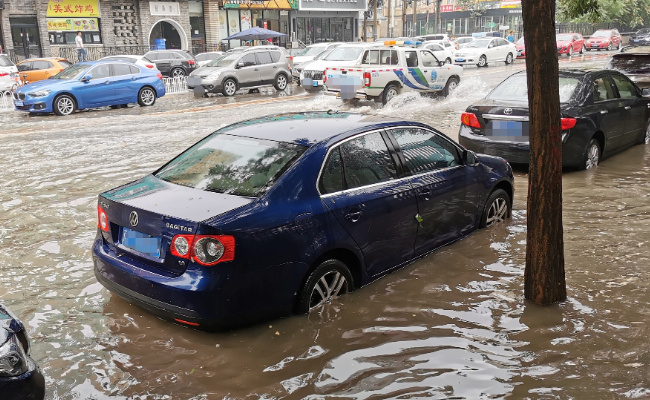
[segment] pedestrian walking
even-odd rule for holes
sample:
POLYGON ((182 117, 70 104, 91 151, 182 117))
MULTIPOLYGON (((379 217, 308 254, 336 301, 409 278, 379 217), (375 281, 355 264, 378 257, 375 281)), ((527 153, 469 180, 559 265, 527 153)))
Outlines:
POLYGON ((84 45, 81 31, 78 31, 75 40, 76 45, 78 53, 78 62, 82 62, 86 61, 86 50, 84 47, 84 45))
POLYGON ((512 43, 514 43, 514 37, 512 29, 510 32, 509 30, 509 36, 508 34, 507 40, 512 43))

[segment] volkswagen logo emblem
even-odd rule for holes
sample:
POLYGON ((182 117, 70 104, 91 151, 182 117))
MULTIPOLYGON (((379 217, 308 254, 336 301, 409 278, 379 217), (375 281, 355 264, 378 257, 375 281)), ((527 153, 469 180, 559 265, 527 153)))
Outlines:
POLYGON ((139 219, 138 214, 134 211, 132 211, 129 216, 129 221, 131 225, 132 226, 134 227, 138 225, 139 221, 139 219))
POLYGON ((504 110, 504 114, 509 115, 511 115, 513 111, 512 108, 505 108, 504 110))

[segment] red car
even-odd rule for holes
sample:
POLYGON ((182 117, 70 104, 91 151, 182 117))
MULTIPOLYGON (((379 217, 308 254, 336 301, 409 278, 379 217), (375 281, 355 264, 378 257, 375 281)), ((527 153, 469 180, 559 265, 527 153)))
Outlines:
POLYGON ((524 37, 522 36, 515 44, 517 55, 516 59, 517 58, 526 58, 526 53, 525 48, 524 37))
POLYGON ((590 38, 586 40, 585 45, 587 51, 593 50, 599 50, 604 49, 611 50, 614 48, 620 49, 621 45, 621 36, 617 29, 612 29, 606 30, 597 30, 590 38))
POLYGON ((579 52, 581 55, 585 46, 585 40, 581 34, 577 33, 562 33, 556 35, 556 41, 558 53, 560 55, 565 54, 570 57, 575 52, 579 52))

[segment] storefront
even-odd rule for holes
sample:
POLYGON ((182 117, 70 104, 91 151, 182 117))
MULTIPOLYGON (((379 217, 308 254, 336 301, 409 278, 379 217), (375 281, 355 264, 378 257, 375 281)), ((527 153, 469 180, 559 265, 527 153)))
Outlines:
POLYGON ((42 55, 42 51, 39 32, 39 29, 36 16, 22 16, 20 17, 10 17, 9 20, 10 24, 12 41, 15 57, 18 60, 23 60, 28 58, 41 57, 42 55))
MULTIPOLYGON (((294 10, 297 5, 296 1, 282 0, 263 1, 247 0, 227 0, 222 3, 223 8, 220 12, 220 36, 222 40, 231 35, 254 27, 258 27, 283 33, 287 35, 270 41, 275 44, 285 47, 290 39, 290 24, 289 15, 291 10, 294 10)), ((241 40, 230 40, 228 42, 230 47, 234 47, 242 45, 241 40)))
POLYGON ((46 12, 46 19, 49 42, 52 45, 62 45, 75 46, 75 39, 78 32, 82 32, 82 37, 84 45, 93 44, 103 44, 100 23, 100 15, 99 0, 49 0, 46 12))
POLYGON ((292 24, 296 39, 305 44, 336 41, 339 42, 350 42, 355 41, 359 38, 358 23, 360 11, 367 11, 367 2, 362 0, 346 0, 333 1, 311 0, 301 0, 297 12, 292 13, 292 24))

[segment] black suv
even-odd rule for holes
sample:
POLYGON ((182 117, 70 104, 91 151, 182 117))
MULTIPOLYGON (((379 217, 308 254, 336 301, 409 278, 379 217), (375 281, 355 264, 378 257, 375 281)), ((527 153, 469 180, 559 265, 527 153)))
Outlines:
POLYGON ((157 50, 147 52, 144 56, 155 63, 156 67, 164 76, 173 77, 184 77, 190 74, 198 65, 193 55, 187 51, 183 50, 157 50))

